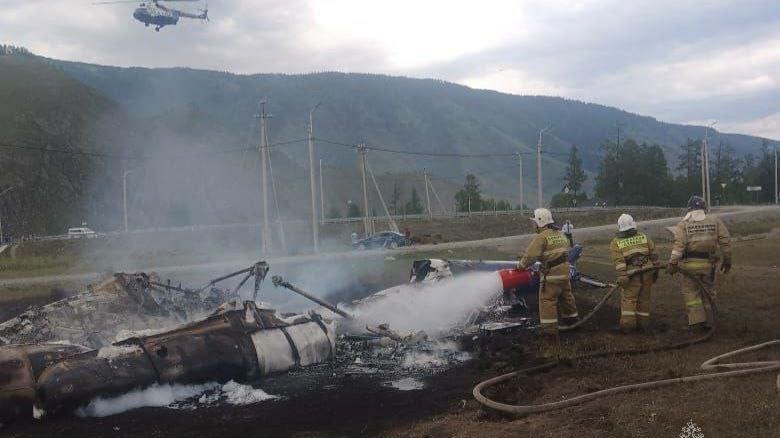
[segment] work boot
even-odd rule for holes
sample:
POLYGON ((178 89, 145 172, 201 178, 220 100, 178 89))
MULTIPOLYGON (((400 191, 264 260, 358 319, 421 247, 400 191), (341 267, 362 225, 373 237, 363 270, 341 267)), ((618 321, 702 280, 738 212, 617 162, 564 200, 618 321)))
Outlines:
POLYGON ((705 332, 709 330, 711 328, 704 322, 700 322, 702 323, 697 323, 689 325, 688 327, 688 331, 693 332, 705 332))
POLYGON ((575 324, 579 321, 579 317, 563 317, 561 321, 563 326, 571 326, 575 324))

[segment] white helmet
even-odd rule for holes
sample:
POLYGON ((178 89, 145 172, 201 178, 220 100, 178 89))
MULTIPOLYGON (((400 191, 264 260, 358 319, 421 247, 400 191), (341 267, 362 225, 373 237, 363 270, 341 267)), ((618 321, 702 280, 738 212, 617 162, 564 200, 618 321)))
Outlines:
POLYGON ((627 231, 631 229, 636 229, 636 224, 632 216, 627 214, 622 214, 618 219, 617 223, 619 231, 622 232, 627 231))
POLYGON ((534 210, 534 215, 531 219, 536 225, 536 226, 540 228, 550 224, 554 223, 554 221, 551 213, 549 209, 543 208, 539 208, 534 210))

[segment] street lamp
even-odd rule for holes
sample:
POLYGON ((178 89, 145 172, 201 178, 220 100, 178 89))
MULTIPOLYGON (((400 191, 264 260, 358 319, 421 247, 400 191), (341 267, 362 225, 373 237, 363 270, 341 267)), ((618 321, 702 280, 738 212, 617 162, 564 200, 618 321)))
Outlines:
POLYGON ((124 231, 128 233, 128 222, 127 199, 127 175, 133 172, 136 169, 134 169, 124 171, 123 176, 123 200, 124 222, 124 231))

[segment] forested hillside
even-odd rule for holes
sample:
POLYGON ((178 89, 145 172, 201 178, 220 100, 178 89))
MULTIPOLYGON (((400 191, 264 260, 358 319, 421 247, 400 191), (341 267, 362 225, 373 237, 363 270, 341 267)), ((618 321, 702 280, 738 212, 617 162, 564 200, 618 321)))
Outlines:
MULTIPOLYGON (((478 90, 440 81, 360 74, 326 73, 303 75, 244 75, 187 69, 116 68, 45 59, 17 49, 0 52, 0 138, 2 146, 0 191, 15 187, 0 199, 4 229, 14 235, 60 233, 83 222, 103 231, 123 228, 123 175, 127 181, 129 228, 236 222, 256 222, 259 216, 259 101, 267 100, 270 143, 306 139, 309 111, 321 102, 314 115, 317 157, 323 161, 325 215, 346 215, 350 203, 362 198, 356 151, 350 146, 362 142, 376 148, 368 151, 368 160, 386 200, 394 205, 394 211, 417 211, 425 191, 421 172, 427 169, 446 209, 455 208, 455 196, 469 173, 478 177, 483 197, 503 199, 513 206, 519 202, 517 152, 523 154, 526 204, 535 206, 535 150, 538 130, 551 124, 552 128, 544 137, 543 158, 545 199, 561 191, 571 145, 577 145, 586 179, 580 190, 592 195, 597 181, 611 181, 608 176, 598 177, 602 159, 617 138, 656 146, 674 173, 680 173, 680 147, 703 136, 704 128, 665 123, 604 106, 551 97, 517 96, 478 90)), ((308 154, 305 141, 273 146, 271 151, 275 197, 282 218, 301 219, 308 216, 308 154)), ((761 159, 761 138, 711 132, 711 143, 736 160, 749 153, 761 159)), ((635 202, 641 191, 620 197, 602 190, 597 195, 615 202, 635 202)), ((381 214, 377 193, 371 193, 371 209, 381 214)), ((695 172, 685 176, 695 188, 695 172)), ((665 196, 659 202, 679 202, 676 198, 665 196)))
MULTIPOLYGON (((553 125, 544 139, 546 181, 544 189, 547 197, 560 190, 564 162, 571 144, 579 146, 585 171, 592 175, 597 172, 602 152, 600 146, 607 138, 623 137, 661 146, 671 163, 676 164, 678 148, 689 139, 700 139, 704 134, 703 127, 670 124, 605 106, 553 97, 509 95, 490 91, 476 90, 442 81, 360 74, 324 73, 301 75, 262 74, 244 75, 181 68, 171 69, 119 68, 55 61, 63 70, 122 104, 129 111, 163 124, 179 138, 216 147, 230 147, 257 143, 257 123, 258 101, 265 99, 272 114, 272 141, 304 137, 310 109, 320 101, 322 105, 315 114, 316 136, 346 143, 364 142, 401 150, 464 154, 534 152, 539 128, 553 125)), ((469 171, 481 177, 486 190, 508 198, 515 195, 517 164, 503 157, 491 159, 431 158, 375 153, 373 158, 377 172, 428 168, 436 176, 461 181, 469 171)), ((758 151, 761 141, 751 136, 711 133, 711 141, 728 143, 738 155, 758 151)), ((353 150, 323 145, 320 155, 328 165, 341 165, 355 161, 353 150)), ((525 158, 525 175, 532 175, 535 171, 532 155, 525 158)), ((302 165, 308 157, 293 151, 291 158, 302 165)), ((529 178, 528 190, 535 192, 535 178, 529 178)), ((593 177, 585 185, 592 189, 593 177)))

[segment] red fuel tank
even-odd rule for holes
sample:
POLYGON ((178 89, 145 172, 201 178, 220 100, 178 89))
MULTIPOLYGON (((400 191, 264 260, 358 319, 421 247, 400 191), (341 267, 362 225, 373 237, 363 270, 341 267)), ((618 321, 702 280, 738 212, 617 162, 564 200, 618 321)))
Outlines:
POLYGON ((513 290, 533 288, 535 281, 535 275, 530 270, 522 269, 500 269, 498 273, 502 283, 503 289, 506 292, 513 290))

